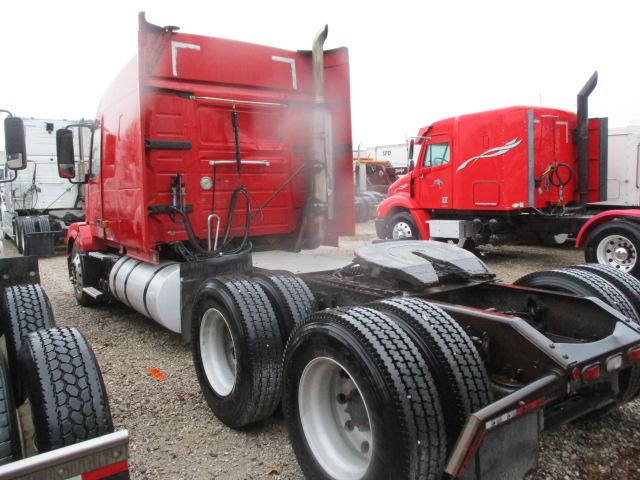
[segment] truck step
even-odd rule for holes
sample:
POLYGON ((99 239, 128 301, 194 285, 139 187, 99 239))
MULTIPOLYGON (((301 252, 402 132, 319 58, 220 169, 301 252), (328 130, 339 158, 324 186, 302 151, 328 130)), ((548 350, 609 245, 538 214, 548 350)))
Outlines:
POLYGON ((111 257, 109 256, 111 255, 100 252, 94 251, 90 251, 89 253, 88 251, 88 256, 95 258, 99 260, 101 260, 111 257))
POLYGON ((103 298, 106 294, 100 290, 94 287, 84 287, 82 292, 93 298, 97 300, 103 298))

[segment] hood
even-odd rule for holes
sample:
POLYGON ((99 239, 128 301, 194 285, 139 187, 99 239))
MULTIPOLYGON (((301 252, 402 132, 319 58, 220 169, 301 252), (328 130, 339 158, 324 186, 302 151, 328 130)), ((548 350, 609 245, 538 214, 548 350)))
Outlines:
POLYGON ((393 195, 397 193, 404 192, 409 193, 409 186, 411 174, 410 172, 399 178, 393 183, 389 186, 388 191, 389 196, 393 195))

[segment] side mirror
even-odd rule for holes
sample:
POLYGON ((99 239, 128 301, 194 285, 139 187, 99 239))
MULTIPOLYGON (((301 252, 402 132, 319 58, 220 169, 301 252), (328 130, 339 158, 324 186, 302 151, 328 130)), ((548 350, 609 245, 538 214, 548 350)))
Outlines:
POLYGON ((73 132, 69 129, 60 129, 56 131, 56 146, 58 169, 58 173, 61 178, 72 179, 76 177, 75 160, 73 141, 73 132))
POLYGON ((22 119, 18 117, 7 117, 4 121, 5 140, 6 160, 7 167, 12 170, 22 170, 27 167, 26 146, 24 124, 22 119))
POLYGON ((409 166, 408 167, 409 171, 412 171, 415 167, 415 163, 413 159, 412 158, 409 162, 409 166))
POLYGON ((414 146, 415 144, 414 139, 411 139, 409 145, 408 159, 411 160, 413 160, 414 152, 414 146))

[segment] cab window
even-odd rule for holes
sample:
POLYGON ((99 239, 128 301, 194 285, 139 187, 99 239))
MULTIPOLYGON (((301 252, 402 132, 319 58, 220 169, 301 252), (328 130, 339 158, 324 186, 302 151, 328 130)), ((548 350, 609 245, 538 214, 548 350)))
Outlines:
POLYGON ((448 164, 450 160, 450 152, 449 143, 437 143, 435 144, 429 144, 424 158, 423 167, 430 167, 448 164))
POLYGON ((101 129, 97 128, 94 133, 91 147, 92 151, 91 177, 91 178, 95 178, 99 176, 100 171, 101 159, 101 129))

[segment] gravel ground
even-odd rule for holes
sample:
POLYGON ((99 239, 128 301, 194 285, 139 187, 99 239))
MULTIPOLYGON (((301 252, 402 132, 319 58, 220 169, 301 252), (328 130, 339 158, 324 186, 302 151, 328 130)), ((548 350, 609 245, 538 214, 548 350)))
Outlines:
MULTIPOLYGON (((130 463, 133 479, 205 479, 302 478, 290 445, 282 419, 277 417, 241 431, 231 430, 218 421, 205 404, 197 383, 190 349, 182 344, 179 336, 163 329, 141 315, 117 305, 94 309, 81 308, 75 304, 67 277, 65 257, 59 256, 40 260, 42 282, 52 302, 58 324, 78 327, 91 343, 100 363, 109 395, 116 428, 127 428, 130 433, 130 463), (158 369, 161 379, 154 377, 149 369, 158 369)), ((635 401, 600 421, 574 424, 543 435, 539 469, 531 479, 640 479, 640 403, 635 401)), ((531 271, 582 262, 582 254, 569 247, 519 247, 486 248, 481 257, 502 280, 511 281, 531 271)), ((340 249, 325 248, 324 251, 348 256, 359 245, 368 243, 374 237, 372 223, 358 226, 358 236, 343 240, 340 249)), ((11 243, 5 240, 6 253, 15 252, 11 243)))

